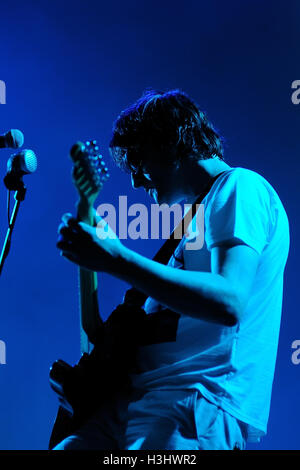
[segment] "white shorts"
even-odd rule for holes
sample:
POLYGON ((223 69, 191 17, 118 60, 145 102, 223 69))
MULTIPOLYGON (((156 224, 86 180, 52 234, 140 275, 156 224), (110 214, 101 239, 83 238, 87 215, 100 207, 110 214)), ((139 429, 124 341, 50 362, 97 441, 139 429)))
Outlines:
POLYGON ((198 390, 167 390, 145 391, 137 390, 128 397, 123 397, 113 401, 100 411, 73 435, 68 437, 52 450, 223 450, 244 449, 246 440, 246 425, 204 398, 198 390))

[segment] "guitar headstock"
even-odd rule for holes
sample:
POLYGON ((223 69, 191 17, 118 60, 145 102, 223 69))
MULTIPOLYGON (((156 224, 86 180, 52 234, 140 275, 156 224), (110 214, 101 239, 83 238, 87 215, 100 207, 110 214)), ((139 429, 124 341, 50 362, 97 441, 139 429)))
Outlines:
POLYGON ((84 143, 79 141, 75 144, 73 146, 70 151, 70 156, 75 165, 80 162, 80 166, 84 168, 85 174, 89 181, 91 186, 96 190, 100 190, 109 177, 108 170, 102 156, 99 152, 99 148, 95 139, 92 141, 87 141, 84 143))

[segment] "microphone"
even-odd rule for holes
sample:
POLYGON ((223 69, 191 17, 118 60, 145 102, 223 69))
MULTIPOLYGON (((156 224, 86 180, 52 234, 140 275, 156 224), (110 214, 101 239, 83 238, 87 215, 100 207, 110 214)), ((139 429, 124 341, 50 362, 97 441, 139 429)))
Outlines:
POLYGON ((22 147, 22 146, 24 142, 24 136, 22 132, 20 130, 16 129, 12 129, 3 135, 0 135, 0 148, 17 148, 22 147))
POLYGON ((7 173, 4 179, 4 182, 8 190, 18 190, 22 184, 21 180, 24 175, 32 173, 36 171, 37 167, 37 159, 35 154, 32 150, 24 149, 20 153, 12 155, 9 159, 7 163, 7 173))

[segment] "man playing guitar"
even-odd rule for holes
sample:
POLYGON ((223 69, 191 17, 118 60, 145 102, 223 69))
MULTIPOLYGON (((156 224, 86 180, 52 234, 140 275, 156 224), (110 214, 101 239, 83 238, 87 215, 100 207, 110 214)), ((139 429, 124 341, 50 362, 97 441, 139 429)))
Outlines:
POLYGON ((257 441, 266 433, 281 317, 284 271, 289 249, 289 224, 284 208, 275 190, 261 175, 248 169, 231 167, 224 161, 221 138, 198 106, 184 93, 176 89, 165 93, 150 91, 118 116, 109 149, 117 164, 130 171, 133 187, 143 186, 156 203, 172 205, 181 201, 194 202, 206 187, 207 191, 203 199, 205 224, 204 246, 197 250, 187 250, 184 236, 167 264, 149 259, 129 249, 116 237, 99 237, 99 228, 106 223, 95 217, 94 204, 98 193, 86 178, 80 164, 75 165, 73 175, 79 196, 77 220, 67 214, 59 228, 58 247, 65 258, 81 267, 81 301, 85 309, 83 328, 93 344, 101 325, 97 301, 97 272, 105 272, 128 283, 145 295, 144 311, 147 315, 159 312, 162 318, 167 309, 177 313, 179 318, 174 339, 140 346, 137 352, 137 369, 131 373, 132 390, 117 393, 82 426, 56 446, 55 449, 200 450, 219 450, 244 449, 247 441, 257 441))

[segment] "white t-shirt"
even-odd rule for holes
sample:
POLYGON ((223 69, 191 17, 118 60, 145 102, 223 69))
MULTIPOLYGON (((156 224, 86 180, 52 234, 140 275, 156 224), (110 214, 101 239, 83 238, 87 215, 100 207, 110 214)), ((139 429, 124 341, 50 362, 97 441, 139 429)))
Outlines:
MULTIPOLYGON (((181 269, 211 272, 210 254, 211 246, 236 238, 257 251, 261 257, 247 306, 240 323, 232 328, 183 315, 179 316, 176 341, 139 347, 138 361, 140 373, 131 375, 134 386, 148 390, 161 389, 198 389, 204 397, 240 420, 248 424, 248 440, 254 441, 266 433, 277 350, 282 306, 283 286, 283 275, 289 249, 289 225, 285 210, 274 188, 259 173, 243 168, 231 168, 223 173, 214 183, 210 191, 203 201, 205 227, 203 248, 197 250, 185 249, 186 239, 182 239, 168 265, 181 269)), ((152 313, 164 309, 153 299, 149 297, 145 304, 146 313, 152 313)))

